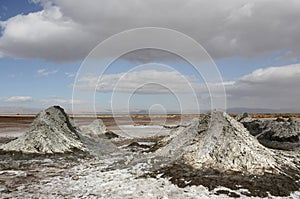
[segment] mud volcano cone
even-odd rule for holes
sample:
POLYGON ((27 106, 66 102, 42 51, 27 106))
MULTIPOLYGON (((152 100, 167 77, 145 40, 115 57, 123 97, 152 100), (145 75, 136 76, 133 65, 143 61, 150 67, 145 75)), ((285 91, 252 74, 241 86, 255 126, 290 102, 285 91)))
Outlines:
POLYGON ((157 155, 170 157, 175 162, 179 162, 193 167, 194 168, 209 168, 221 171, 236 171, 246 173, 260 173, 266 171, 274 171, 276 167, 276 161, 273 152, 260 144, 247 130, 243 125, 225 113, 220 111, 214 111, 202 118, 203 119, 193 120, 192 124, 181 131, 163 147, 156 151, 157 155))
POLYGON ((70 122, 69 118, 65 112, 64 109, 58 106, 53 106, 49 108, 40 112, 36 117, 31 126, 26 133, 17 139, 10 142, 4 145, 0 146, 0 149, 7 152, 18 152, 27 154, 45 154, 68 153, 76 151, 86 151, 86 149, 81 141, 78 133, 75 129, 70 122))
POLYGON ((105 125, 101 119, 97 119, 92 122, 92 123, 88 125, 80 126, 80 128, 79 128, 82 134, 91 138, 105 138, 110 139, 114 138, 119 137, 118 135, 108 130, 105 125))

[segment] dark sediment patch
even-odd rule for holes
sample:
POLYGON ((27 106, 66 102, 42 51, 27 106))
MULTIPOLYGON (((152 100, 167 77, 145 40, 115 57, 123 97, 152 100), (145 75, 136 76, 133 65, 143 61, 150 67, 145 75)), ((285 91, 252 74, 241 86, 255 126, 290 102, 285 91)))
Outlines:
POLYGON ((286 142, 272 141, 264 139, 258 139, 259 143, 260 143, 266 147, 273 149, 282 150, 290 151, 295 150, 295 149, 300 147, 300 142, 296 143, 290 142, 286 142))
POLYGON ((9 143, 10 142, 18 138, 14 137, 0 137, 0 145, 3 144, 9 143))
POLYGON ((145 149, 146 148, 150 148, 151 146, 143 144, 139 144, 138 142, 133 142, 126 147, 133 147, 144 148, 145 149))
POLYGON ((67 158, 70 160, 74 160, 81 159, 89 157, 93 157, 88 152, 82 151, 75 148, 74 148, 72 152, 56 153, 50 153, 52 154, 44 153, 27 153, 16 151, 6 151, 0 150, 0 160, 10 160, 8 159, 17 160, 41 160, 47 158, 56 159, 63 158, 67 158))
MULTIPOLYGON (((171 182, 181 188, 188 186, 197 185, 195 186, 202 185, 206 187, 210 190, 213 190, 220 186, 226 187, 233 190, 245 189, 249 190, 246 192, 242 192, 243 195, 250 196, 263 197, 267 197, 269 192, 272 196, 277 196, 284 197, 288 196, 295 191, 299 191, 300 185, 296 176, 297 171, 291 170, 287 170, 284 172, 292 175, 282 175, 271 173, 265 173, 261 175, 243 174, 245 173, 231 171, 221 172, 210 168, 196 169, 188 165, 184 164, 177 164, 179 163, 157 170, 150 174, 150 177, 156 178, 158 174, 165 178, 170 178, 171 182)), ((219 191, 219 194, 223 194, 227 193, 228 196, 234 197, 238 197, 235 193, 228 191, 219 191)))
MULTIPOLYGON (((116 138, 120 137, 120 136, 111 131, 107 131, 106 133, 105 131, 103 138, 110 139, 116 138)), ((102 138, 101 135, 100 138, 102 138)))
POLYGON ((155 136, 151 137, 147 137, 143 138, 144 137, 138 138, 131 138, 120 140, 111 140, 113 141, 111 142, 117 146, 128 145, 134 142, 157 142, 164 138, 166 136, 155 136))
POLYGON ((240 195, 235 193, 236 192, 232 192, 227 190, 218 190, 218 192, 217 190, 215 194, 218 195, 225 194, 223 195, 228 195, 229 197, 236 198, 240 198, 240 195))
POLYGON ((130 150, 132 152, 136 152, 140 151, 144 152, 148 150, 150 147, 151 149, 151 145, 149 145, 141 144, 137 142, 133 142, 131 143, 127 146, 125 148, 130 150))

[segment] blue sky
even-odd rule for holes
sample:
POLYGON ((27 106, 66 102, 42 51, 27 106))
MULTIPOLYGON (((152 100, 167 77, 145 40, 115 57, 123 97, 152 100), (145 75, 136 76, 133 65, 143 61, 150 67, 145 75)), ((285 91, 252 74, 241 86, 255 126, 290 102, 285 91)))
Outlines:
POLYGON ((100 84, 106 87, 93 89, 99 76, 93 74, 79 75, 76 80, 76 74, 86 57, 99 43, 120 32, 134 28, 150 27, 161 27, 175 30, 187 35, 201 44, 215 62, 222 77, 226 92, 227 108, 238 107, 276 109, 280 112, 289 110, 300 111, 299 101, 300 71, 300 52, 298 32, 300 31, 300 3, 295 0, 289 0, 289 4, 282 1, 271 1, 267 0, 257 1, 232 0, 225 3, 218 0, 210 2, 192 0, 188 3, 167 0, 163 1, 154 0, 151 5, 145 1, 135 4, 130 0, 117 0, 100 2, 93 0, 87 2, 79 1, 47 0, 0 0, 0 24, 1 28, 0 47, 0 114, 3 107, 23 107, 39 109, 55 104, 59 104, 71 111, 72 105, 77 107, 77 111, 89 111, 95 94, 97 112, 109 112, 112 108, 121 112, 126 110, 129 105, 132 111, 146 110, 159 104, 165 107, 169 113, 181 111, 193 112, 197 100, 203 111, 211 108, 212 98, 216 98, 216 108, 221 98, 220 84, 216 85, 214 96, 209 96, 202 78, 192 66, 177 56, 172 56, 159 51, 136 53, 122 57, 112 64, 103 76, 100 84), (166 65, 172 68, 168 72, 160 66, 143 66, 141 70, 133 70, 136 65, 154 62, 166 65), (76 90, 85 95, 72 101, 73 85, 79 82, 81 85, 76 90), (197 91, 189 94, 189 85, 184 85, 186 81, 197 91), (179 93, 180 103, 169 90, 179 93), (147 81, 165 85, 142 85, 147 81), (112 100, 113 89, 117 94, 112 100), (131 93, 131 89, 137 89, 136 93, 131 93), (163 86, 170 87, 168 92, 163 86), (217 3, 225 5, 220 7, 217 3))
POLYGON ((23 14, 25 15, 29 13, 42 10, 44 8, 39 4, 31 3, 30 1, 24 0, 21 1, 17 0, 1 0, 1 12, 0 16, 2 21, 5 20, 6 20, 19 14, 23 14))

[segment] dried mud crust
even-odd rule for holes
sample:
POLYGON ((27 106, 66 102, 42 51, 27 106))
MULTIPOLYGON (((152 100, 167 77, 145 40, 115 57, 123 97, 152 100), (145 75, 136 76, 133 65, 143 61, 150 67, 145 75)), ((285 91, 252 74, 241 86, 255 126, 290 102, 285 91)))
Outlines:
POLYGON ((0 186, 1 184, 0 197, 2 192, 8 194, 16 191, 20 189, 27 189, 30 185, 37 184, 46 184, 49 182, 48 177, 59 177, 64 178, 68 176, 73 176, 73 174, 69 172, 69 169, 79 164, 81 160, 74 157, 54 157, 47 159, 40 159, 22 160, 6 159, 4 160, 0 159, 0 186))
MULTIPOLYGON (((156 178, 158 175, 162 177, 167 178, 174 184, 181 188, 188 186, 197 185, 195 186, 202 185, 206 187, 211 191, 220 186, 235 190, 243 189, 247 189, 249 191, 242 191, 241 194, 248 196, 265 197, 269 194, 275 196, 288 196, 295 191, 299 191, 300 187, 300 184, 296 176, 298 171, 287 170, 285 173, 294 174, 293 176, 289 175, 281 175, 269 173, 265 173, 262 175, 247 175, 240 172, 221 172, 217 170, 211 169, 195 169, 189 165, 181 164, 173 164, 173 165, 157 170, 150 174, 150 177, 156 178)), ((225 193, 231 197, 240 197, 235 194, 230 193, 232 192, 217 191, 216 195, 217 194, 225 193)))

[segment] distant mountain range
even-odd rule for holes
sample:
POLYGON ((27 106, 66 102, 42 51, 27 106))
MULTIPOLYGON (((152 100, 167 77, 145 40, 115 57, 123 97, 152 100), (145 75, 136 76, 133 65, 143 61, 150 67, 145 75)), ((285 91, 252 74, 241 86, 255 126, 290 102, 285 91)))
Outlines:
MULTIPOLYGON (((226 113, 236 114, 245 112, 250 113, 258 113, 256 114, 265 113, 300 113, 300 108, 298 109, 275 109, 255 108, 248 108, 241 107, 237 108, 231 108, 227 109, 226 113)), ((16 107, 0 106, 0 114, 36 114, 43 109, 40 108, 22 107, 16 107)), ((130 114, 149 114, 148 110, 135 110, 130 112, 130 114)), ((107 110, 104 112, 99 112, 96 114, 111 114, 111 112, 107 110)), ((180 114, 180 112, 176 111, 171 111, 167 113, 170 114, 180 114)), ((164 114, 161 112, 150 112, 153 114, 164 114)), ((207 113, 208 111, 209 110, 204 110, 200 112, 203 113, 207 113)), ((120 111, 116 113, 119 114, 124 114, 125 112, 120 111)), ((89 113, 83 112, 79 114, 92 114, 94 113, 89 113)), ((187 113, 194 114, 192 113, 194 112, 190 111, 187 113)), ((67 110, 67 112, 72 112, 68 110, 67 110)))

